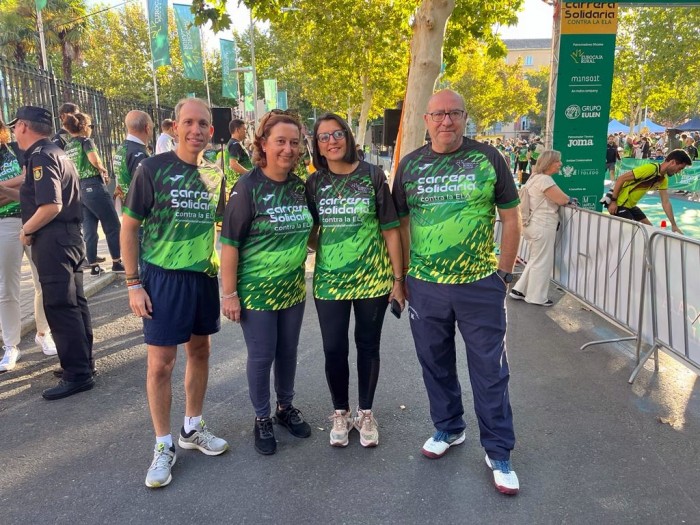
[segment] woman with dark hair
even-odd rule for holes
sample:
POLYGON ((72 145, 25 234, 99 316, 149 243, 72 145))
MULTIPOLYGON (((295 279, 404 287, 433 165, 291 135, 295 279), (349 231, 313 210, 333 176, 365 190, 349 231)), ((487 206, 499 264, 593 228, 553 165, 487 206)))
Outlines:
POLYGON ((109 175, 101 160, 91 136, 93 127, 90 116, 80 113, 73 115, 65 115, 64 124, 71 136, 64 149, 68 157, 73 161, 79 174, 80 182, 84 237, 86 245, 86 256, 91 269, 91 275, 99 275, 101 271, 97 255, 98 233, 98 221, 102 223, 112 261, 112 272, 124 273, 124 268, 121 262, 119 238, 121 226, 112 198, 106 186, 109 181, 109 175))
POLYGON ((315 225, 311 239, 312 246, 317 248, 313 290, 323 341, 326 376, 334 408, 330 441, 331 446, 347 447, 349 431, 354 427, 359 431, 362 447, 373 447, 379 444, 378 427, 372 409, 380 368, 379 348, 384 317, 388 304, 395 300, 398 304, 397 315, 404 307, 402 251, 399 230, 399 221, 383 169, 360 160, 351 130, 345 120, 333 113, 326 113, 315 122, 313 137, 313 157, 317 171, 311 175, 306 185, 309 204, 315 225), (352 417, 349 401, 349 346, 348 333, 351 309, 355 316, 355 344, 357 349, 358 401, 356 416, 352 417))
POLYGON ((253 159, 254 169, 241 176, 232 191, 225 211, 221 237, 222 247, 222 313, 232 321, 241 323, 248 354, 247 373, 250 397, 255 411, 254 447, 261 454, 267 455, 276 453, 276 442, 272 425, 270 401, 270 373, 274 364, 275 379, 274 383, 277 399, 276 422, 285 427, 296 437, 310 437, 311 429, 293 403, 298 341, 304 312, 306 294, 304 265, 307 253, 307 242, 313 221, 307 205, 304 184, 294 171, 300 156, 301 124, 294 115, 274 109, 263 117, 255 134, 253 159))
POLYGON ((20 294, 22 257, 25 253, 29 262, 35 291, 34 300, 34 307, 37 330, 35 340, 42 348, 43 353, 47 355, 56 355, 57 351, 44 313, 41 287, 36 270, 31 258, 31 247, 23 245, 20 240, 20 231, 22 227, 19 198, 19 189, 24 180, 20 158, 22 153, 15 143, 11 143, 9 129, 0 118, 0 326, 2 330, 4 355, 0 361, 0 372, 13 370, 20 357, 19 345, 21 338, 21 317, 20 294))
POLYGON ((552 177, 559 172, 562 165, 560 152, 553 150, 545 150, 539 158, 533 173, 525 186, 529 199, 530 215, 528 220, 524 218, 527 223, 523 229, 523 237, 530 242, 530 255, 525 270, 509 294, 510 298, 545 307, 553 307, 553 302, 547 297, 554 256, 554 250, 559 218, 559 207, 568 203, 570 199, 558 186, 552 177))

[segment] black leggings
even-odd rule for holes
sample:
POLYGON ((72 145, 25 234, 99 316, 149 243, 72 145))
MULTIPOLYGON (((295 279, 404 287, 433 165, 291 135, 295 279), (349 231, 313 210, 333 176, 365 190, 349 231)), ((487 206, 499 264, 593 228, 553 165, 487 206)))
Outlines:
POLYGON ((315 299, 321 330, 325 360, 325 371, 335 410, 349 410, 349 341, 348 334, 351 306, 355 309, 355 342, 357 350, 357 360, 359 408, 363 410, 371 410, 378 379, 380 367, 379 349, 383 322, 388 303, 388 295, 374 298, 349 300, 329 300, 315 299))

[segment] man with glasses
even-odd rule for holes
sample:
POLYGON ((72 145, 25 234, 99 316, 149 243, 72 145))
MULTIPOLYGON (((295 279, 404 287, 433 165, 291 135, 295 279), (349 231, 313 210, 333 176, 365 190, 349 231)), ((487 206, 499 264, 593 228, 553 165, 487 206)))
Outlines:
POLYGON ((25 106, 18 109, 15 120, 11 122, 20 149, 25 150, 26 177, 20 191, 20 201, 23 226, 19 237, 23 245, 32 246, 32 255, 42 288, 45 314, 56 345, 61 366, 63 370, 61 380, 57 386, 43 391, 42 396, 49 401, 59 399, 94 388, 94 362, 92 352, 93 337, 90 314, 83 288, 83 274, 82 267, 85 257, 84 239, 81 230, 82 214, 78 173, 62 149, 49 140, 52 129, 52 119, 49 111, 41 107, 25 106))
POLYGON ((510 454, 515 442, 508 388, 509 374, 505 343, 506 324, 505 299, 520 239, 520 222, 518 194, 506 163, 497 149, 464 137, 466 114, 462 97, 453 91, 445 90, 431 96, 424 119, 432 142, 404 156, 394 179, 393 195, 400 219, 404 261, 408 261, 406 284, 411 328, 430 404, 430 412, 436 431, 423 445, 422 453, 429 458, 440 458, 453 446, 464 442, 466 425, 459 381, 456 368, 455 323, 459 329, 466 344, 469 373, 482 445, 486 451, 486 463, 492 471, 497 489, 504 494, 516 494, 519 489, 518 479, 510 464, 510 454), (494 225, 497 207, 503 228, 499 259, 494 254, 494 225))

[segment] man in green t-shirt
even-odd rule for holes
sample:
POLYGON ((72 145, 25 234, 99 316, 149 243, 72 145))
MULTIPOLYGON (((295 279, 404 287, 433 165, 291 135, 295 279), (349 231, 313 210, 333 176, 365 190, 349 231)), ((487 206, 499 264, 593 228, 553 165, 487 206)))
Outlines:
POLYGON ((674 232, 683 234, 676 223, 671 202, 668 196, 668 176, 679 174, 687 166, 693 165, 691 159, 684 150, 678 149, 670 152, 661 164, 655 163, 645 164, 623 174, 616 180, 615 185, 611 193, 611 201, 607 207, 608 212, 612 215, 652 225, 637 204, 648 191, 658 190, 663 209, 667 216, 674 232))
POLYGON ((127 130, 127 136, 117 149, 113 162, 114 173, 117 185, 115 195, 125 201, 136 167, 149 156, 147 148, 147 144, 153 132, 154 124, 149 114, 139 110, 133 110, 127 113, 124 123, 127 130))
POLYGON ((520 239, 519 199, 512 176, 502 156, 495 148, 464 137, 466 115, 463 98, 453 91, 445 90, 431 96, 424 118, 432 142, 404 156, 398 168, 392 192, 399 218, 405 261, 409 261, 406 282, 410 324, 430 403, 430 412, 436 432, 423 446, 422 453, 429 458, 440 458, 452 446, 464 443, 466 426, 456 365, 455 328, 456 323, 465 341, 475 408, 487 464, 492 471, 497 489, 505 494, 516 494, 519 489, 518 479, 510 464, 510 453, 516 443, 508 391, 509 371, 505 345, 506 324, 505 299, 520 239), (498 260, 494 253, 494 227, 497 208, 502 224, 501 252, 498 260))
POLYGON ((178 443, 181 448, 199 450, 207 455, 218 455, 229 449, 226 441, 213 435, 207 428, 201 416, 208 376, 208 360, 211 346, 210 335, 220 330, 218 273, 219 261, 215 246, 215 224, 223 174, 219 168, 203 159, 203 152, 213 133, 211 112, 206 102, 191 97, 180 101, 176 106, 174 128, 178 141, 176 149, 144 160, 137 166, 124 207, 122 243, 131 311, 144 320, 144 336, 148 353, 147 392, 156 438, 154 457, 146 478, 146 485, 153 488, 165 486, 172 480, 171 469, 175 461, 175 450, 170 432, 171 378, 178 346, 184 343, 186 353, 185 416, 178 443), (144 227, 141 255, 144 262, 140 277, 137 271, 138 231, 143 221, 144 227))
POLYGON ((250 156, 243 143, 246 136, 246 125, 244 121, 239 119, 233 119, 229 124, 229 130, 231 134, 231 138, 227 144, 224 151, 225 169, 227 192, 231 190, 240 176, 246 173, 252 169, 252 162, 250 156))

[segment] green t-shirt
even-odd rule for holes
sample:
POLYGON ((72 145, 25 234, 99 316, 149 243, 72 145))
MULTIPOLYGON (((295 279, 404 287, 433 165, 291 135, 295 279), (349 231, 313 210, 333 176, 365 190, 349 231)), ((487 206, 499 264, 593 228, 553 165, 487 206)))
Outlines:
POLYGON ((399 227, 399 223, 386 177, 381 169, 362 161, 353 173, 346 175, 337 175, 323 169, 312 174, 306 184, 309 207, 316 224, 320 224, 320 234, 314 274, 314 297, 329 300, 346 300, 378 297, 390 293, 393 285, 393 275, 386 244, 381 231, 399 227))
POLYGON ((114 156, 113 165, 116 180, 126 197, 136 168, 141 161, 149 157, 148 152, 145 145, 131 140, 125 140, 117 149, 114 156))
POLYGON ((508 209, 519 205, 518 193, 505 160, 494 147, 465 138, 459 149, 452 153, 442 154, 434 152, 428 144, 410 153, 402 159, 394 180, 393 196, 399 216, 409 215, 411 237, 409 275, 422 280, 437 283, 461 284, 474 282, 487 276, 497 270, 497 260, 494 253, 495 208, 508 209))
POLYGON ((101 175, 99 170, 94 166, 90 162, 87 155, 92 152, 97 152, 94 142, 90 139, 85 137, 72 137, 66 144, 64 150, 69 159, 74 163, 80 179, 85 179, 101 175))
POLYGON ((517 158, 519 162, 524 162, 528 160, 527 154, 529 150, 527 146, 524 146, 517 149, 517 158))
POLYGON ((220 242, 239 248, 239 259, 237 273, 237 290, 243 307, 252 310, 279 310, 291 307, 305 300, 306 294, 304 265, 307 254, 307 241, 313 222, 307 203, 304 184, 299 178, 290 173, 285 181, 279 182, 269 179, 260 168, 256 168, 241 177, 232 190, 225 212, 220 242))
MULTIPOLYGON (((8 145, 2 144, 0 147, 0 183, 20 176, 22 170, 16 157, 8 145)), ((0 218, 16 217, 20 217, 20 205, 19 201, 14 201, 7 204, 0 206, 0 218)))
POLYGON ((125 214, 143 222, 144 233, 141 248, 142 258, 147 262, 165 269, 202 272, 212 277, 218 275, 219 259, 215 247, 215 225, 218 204, 221 198, 221 185, 223 174, 219 168, 205 161, 197 167, 181 161, 173 150, 144 160, 137 166, 123 210, 125 214))
POLYGON ((236 139, 231 138, 224 149, 224 172, 225 172, 227 188, 232 189, 236 182, 237 182, 241 175, 232 169, 230 167, 230 159, 236 160, 241 166, 247 170, 251 170, 253 168, 252 161, 248 152, 241 142, 236 139))
POLYGON ((647 192, 658 189, 663 190, 668 189, 668 178, 660 173, 660 165, 656 163, 649 163, 637 167, 633 169, 634 179, 623 184, 617 197, 617 203, 618 207, 632 208, 642 199, 647 192))

